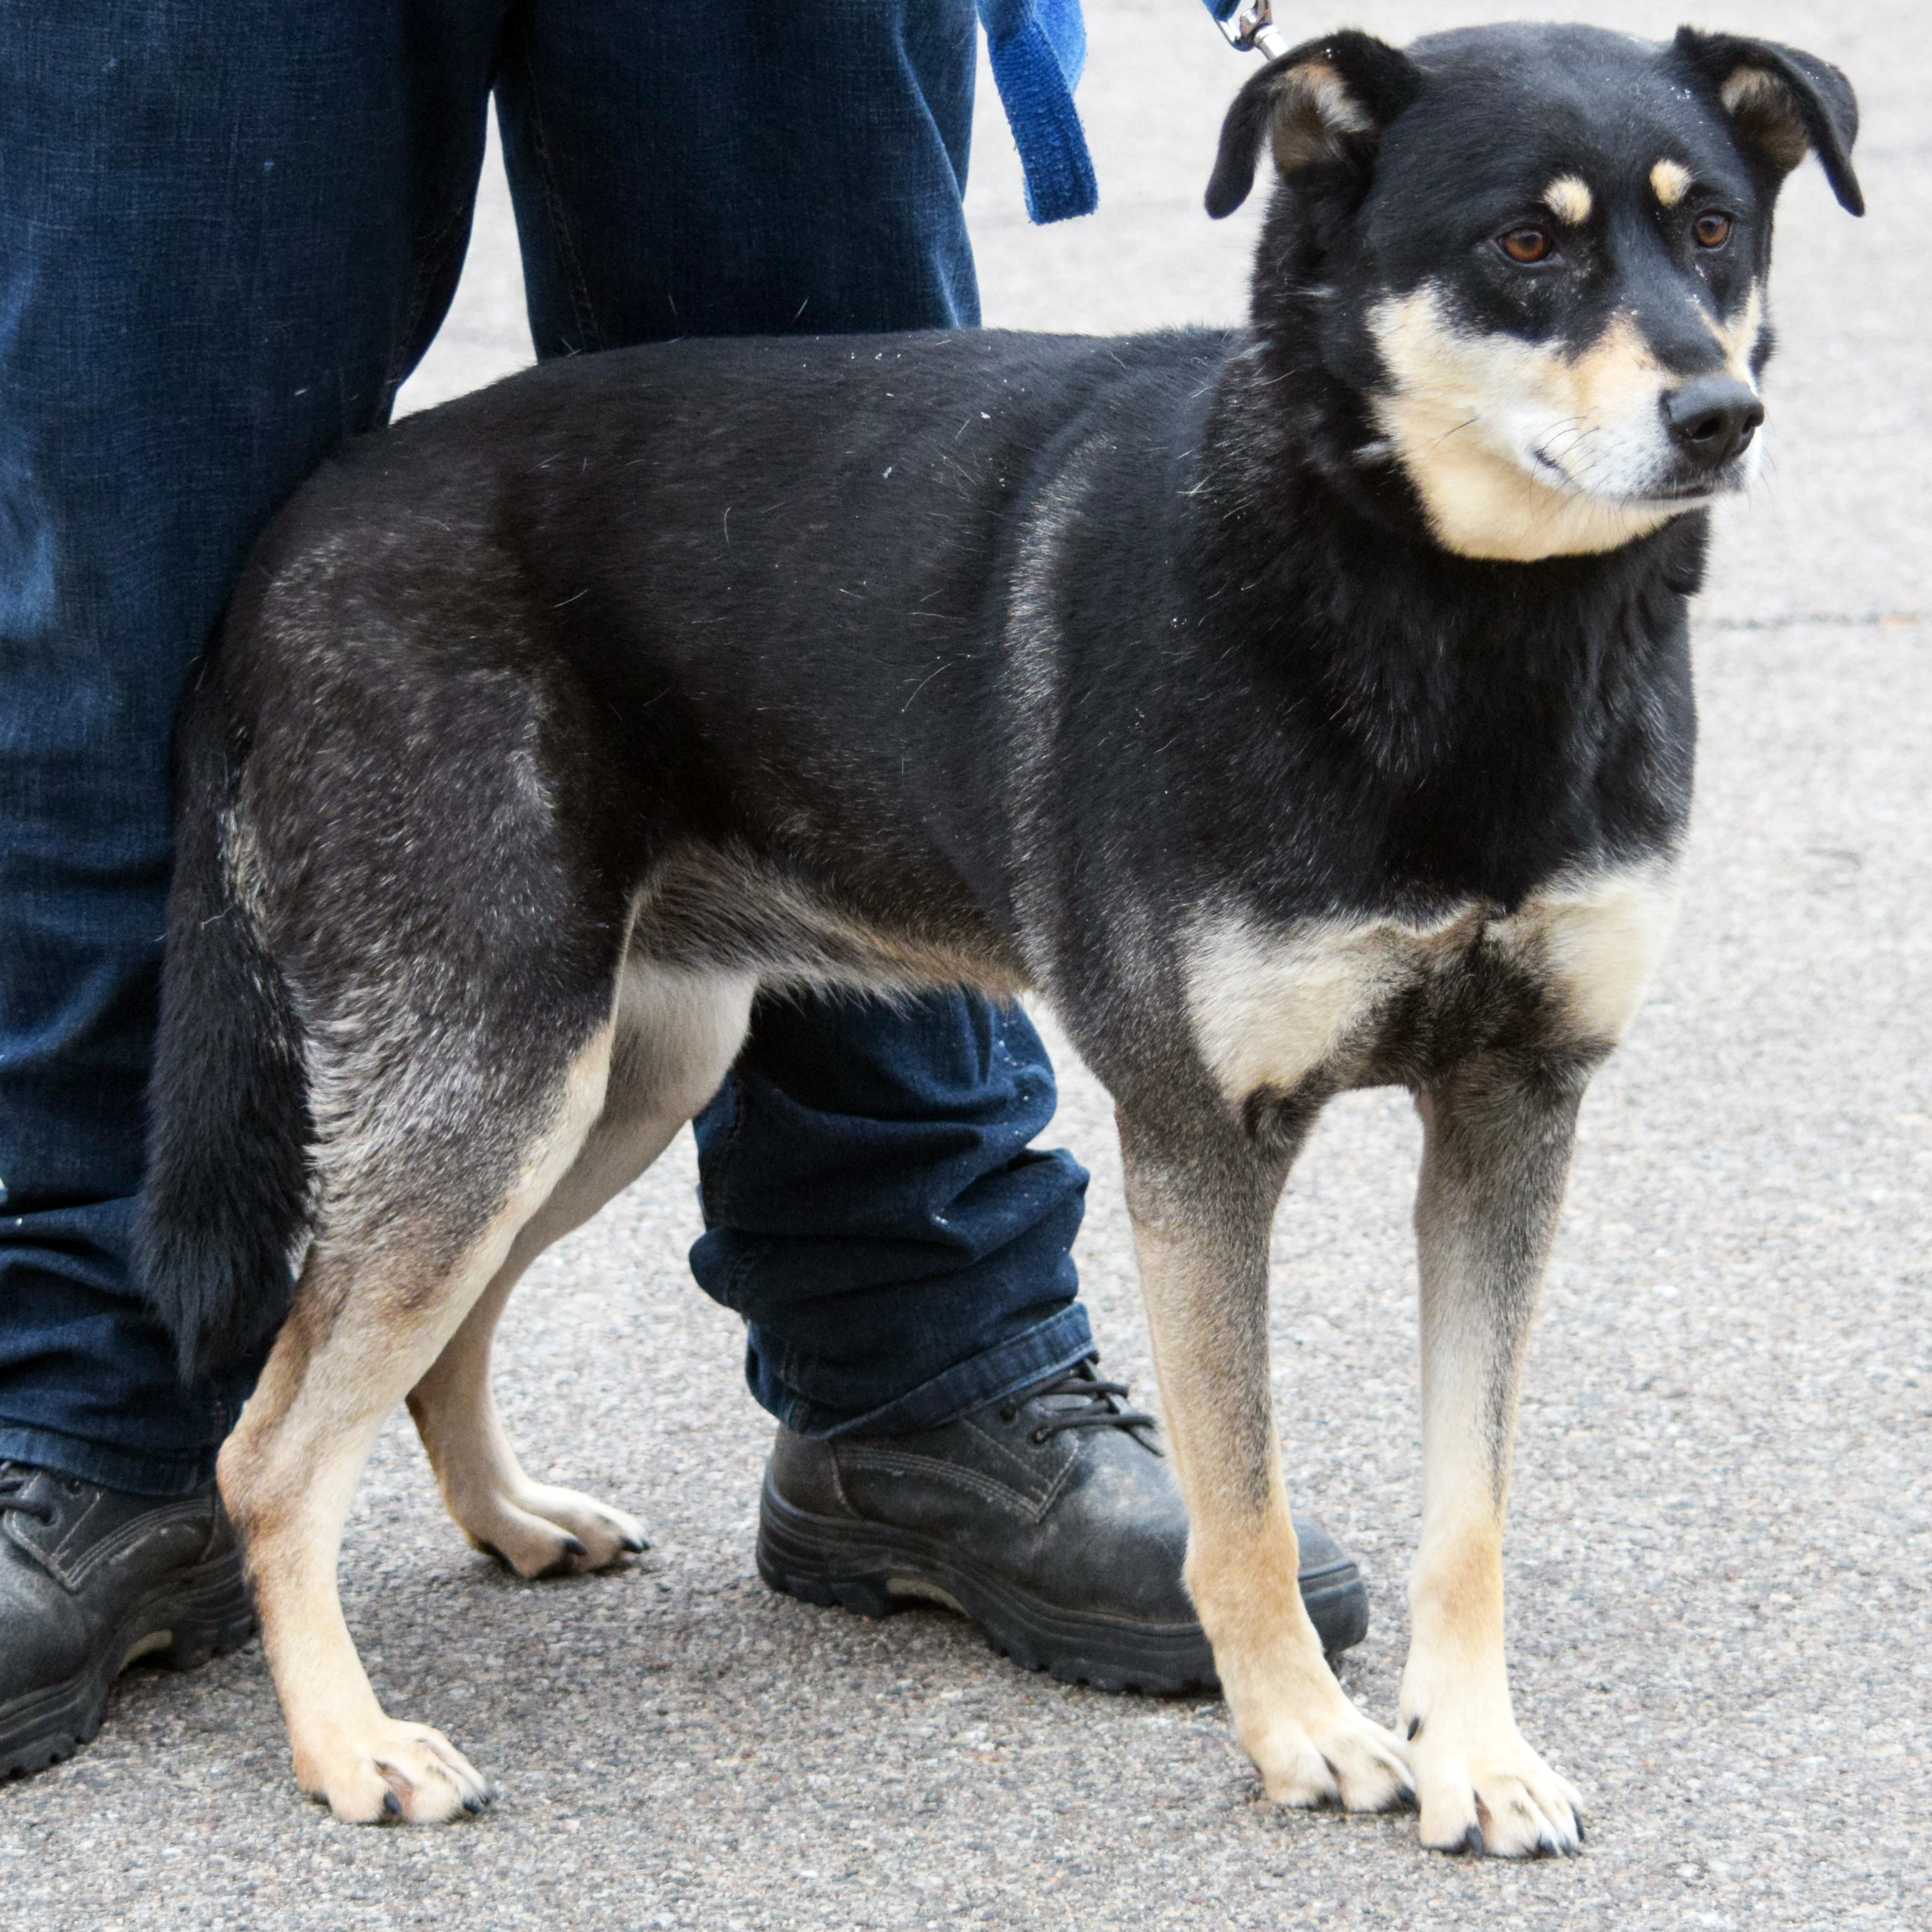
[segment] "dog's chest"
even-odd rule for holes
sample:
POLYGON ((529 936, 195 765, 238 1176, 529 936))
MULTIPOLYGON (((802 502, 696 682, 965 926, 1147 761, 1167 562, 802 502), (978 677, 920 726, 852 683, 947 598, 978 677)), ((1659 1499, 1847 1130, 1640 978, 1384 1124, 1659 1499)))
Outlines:
POLYGON ((1330 1088, 1398 1082, 1424 1084, 1438 1071, 1502 1038, 1535 1035, 1585 1050, 1606 1050, 1617 1041, 1637 1004, 1668 935, 1674 899, 1669 868, 1654 863, 1554 880, 1506 916, 1492 907, 1467 904, 1430 922, 1328 919, 1286 926, 1264 925, 1237 910, 1210 915, 1197 922, 1184 948, 1187 998, 1198 1048, 1226 1096, 1237 1106, 1258 1094, 1289 1095, 1312 1078, 1330 1088))

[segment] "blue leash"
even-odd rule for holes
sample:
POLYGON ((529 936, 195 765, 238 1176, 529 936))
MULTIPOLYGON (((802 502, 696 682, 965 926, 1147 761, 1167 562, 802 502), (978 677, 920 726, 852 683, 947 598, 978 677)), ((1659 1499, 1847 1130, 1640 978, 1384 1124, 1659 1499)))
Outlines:
POLYGON ((977 0, 996 86, 1023 166, 1027 212, 1035 224, 1050 223, 1092 212, 1098 202, 1094 166, 1072 95, 1084 66, 1086 44, 1079 0, 977 0))
MULTIPOLYGON (((1098 203, 1094 165, 1072 97, 1084 66, 1087 45, 1079 0, 976 0, 995 82, 1023 167, 1027 212, 1035 224, 1051 223, 1092 212, 1098 203)), ((1271 22, 1270 0, 1204 0, 1208 10, 1234 45, 1244 51, 1258 47, 1270 58, 1286 49, 1271 22)))

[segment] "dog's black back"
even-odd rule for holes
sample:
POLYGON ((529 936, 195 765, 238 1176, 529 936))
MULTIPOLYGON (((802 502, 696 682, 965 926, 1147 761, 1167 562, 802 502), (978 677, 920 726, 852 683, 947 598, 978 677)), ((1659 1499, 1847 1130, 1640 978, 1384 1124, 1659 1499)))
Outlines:
MULTIPOLYGON (((589 764, 597 833, 628 886, 667 842, 742 841, 832 880, 886 926, 921 926, 944 902, 991 941, 1016 942, 1012 900, 1030 858, 1013 846, 1013 770, 987 754, 1012 742, 1016 605, 1052 626, 1061 700, 1050 724, 1056 845, 1115 856, 1166 904, 1238 875, 1281 917, 1414 910, 1474 896, 1504 908, 1564 866, 1660 850, 1682 824, 1693 727, 1684 610, 1702 563, 1703 520, 1694 514, 1610 554, 1520 566, 1454 557, 1401 536, 1323 488, 1293 454, 1244 447, 1265 376, 1218 333, 1103 340, 974 333, 653 346, 539 370, 362 444, 305 498, 273 541, 297 553, 310 520, 385 566, 385 596, 436 602, 445 630, 476 616, 468 663, 550 678, 566 665, 596 724, 560 752, 589 764), (414 542, 426 523, 516 568, 482 576, 414 542), (1081 494, 1046 571, 1025 534, 1054 521, 1072 471, 1081 494)), ((281 622, 329 623, 336 590, 290 571, 275 592, 281 622)), ((345 636, 338 667, 374 683, 368 728, 382 729, 381 662, 345 636)), ((500 753, 479 716, 477 756, 500 753)))

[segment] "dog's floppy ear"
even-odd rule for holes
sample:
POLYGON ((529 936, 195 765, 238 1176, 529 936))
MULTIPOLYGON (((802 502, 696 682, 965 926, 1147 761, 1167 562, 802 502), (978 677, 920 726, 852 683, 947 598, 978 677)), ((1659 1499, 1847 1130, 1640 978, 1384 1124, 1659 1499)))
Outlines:
POLYGON ((1681 27, 1674 44, 1677 52, 1715 92, 1740 140, 1781 175, 1789 173, 1809 152, 1816 154, 1839 203, 1855 216, 1864 213, 1864 198, 1849 158, 1859 123, 1856 100, 1849 81, 1839 69, 1812 55, 1777 43, 1724 34, 1706 33, 1681 27))
POLYGON ((1305 44, 1269 64, 1244 86, 1224 118, 1216 161, 1205 196, 1207 212, 1216 220, 1230 214, 1245 201, 1252 188, 1262 139, 1270 138, 1276 166, 1284 178, 1318 161, 1366 158, 1375 136, 1417 97, 1423 85, 1421 70, 1400 51, 1364 33, 1346 31, 1305 44))

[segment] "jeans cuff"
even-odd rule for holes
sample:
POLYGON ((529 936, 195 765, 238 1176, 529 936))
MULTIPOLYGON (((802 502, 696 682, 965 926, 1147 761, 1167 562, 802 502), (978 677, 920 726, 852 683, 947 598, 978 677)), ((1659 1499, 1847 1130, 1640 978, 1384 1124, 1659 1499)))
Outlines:
POLYGON ((47 1429, 0 1421, 0 1460, 16 1460, 118 1490, 156 1497, 182 1497, 203 1490, 213 1480, 218 1444, 188 1456, 140 1452, 97 1443, 47 1429))
POLYGON ((906 1433, 943 1426, 966 1413, 1070 1368, 1094 1351, 1094 1346, 1085 1310, 1077 1301, 1046 1321, 946 1370, 905 1394, 854 1419, 837 1420, 837 1412, 793 1395, 779 1418, 798 1434, 821 1438, 856 1435, 906 1433))

